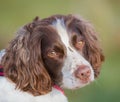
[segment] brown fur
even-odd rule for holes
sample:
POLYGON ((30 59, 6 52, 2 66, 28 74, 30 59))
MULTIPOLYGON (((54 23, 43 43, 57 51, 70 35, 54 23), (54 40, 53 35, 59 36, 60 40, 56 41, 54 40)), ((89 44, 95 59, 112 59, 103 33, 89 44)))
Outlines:
POLYGON ((72 34, 74 33, 78 35, 76 36, 82 36, 84 39, 85 44, 83 49, 82 52, 85 57, 91 64, 94 69, 95 74, 96 78, 99 75, 100 71, 101 64, 104 60, 104 57, 101 49, 99 45, 99 42, 94 29, 89 22, 86 21, 80 18, 76 17, 72 15, 62 16, 64 15, 55 15, 48 18, 40 20, 37 16, 32 23, 26 25, 19 30, 17 34, 18 34, 16 38, 13 39, 10 43, 2 60, 2 64, 4 68, 5 76, 16 84, 16 88, 32 93, 34 95, 40 95, 45 94, 51 91, 52 89, 52 85, 57 82, 56 76, 59 80, 58 81, 59 83, 62 79, 61 67, 62 67, 64 61, 65 55, 64 45, 62 45, 60 39, 57 35, 57 33, 55 29, 51 25, 53 21, 57 18, 61 18, 65 21, 65 25, 68 30, 68 34, 69 32, 72 40, 72 34), (59 53, 60 53, 59 59, 53 59, 47 58, 46 53, 46 45, 48 49, 49 48, 53 46, 53 44, 57 44, 57 48, 59 53), (53 67, 59 67, 58 70, 52 70, 53 67), (56 60, 56 63, 53 63, 53 60, 56 60), (47 38, 48 40, 49 38, 48 43, 47 42, 47 38), (49 34, 53 34, 54 35, 49 35, 49 34), (51 36, 50 40, 49 36, 51 36), (54 36, 55 38, 52 37, 54 36))

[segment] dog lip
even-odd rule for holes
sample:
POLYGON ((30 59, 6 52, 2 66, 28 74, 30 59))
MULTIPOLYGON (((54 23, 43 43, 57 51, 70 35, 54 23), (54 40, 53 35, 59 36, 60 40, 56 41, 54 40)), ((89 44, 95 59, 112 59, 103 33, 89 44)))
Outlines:
POLYGON ((84 80, 81 80, 82 84, 86 84, 90 82, 91 81, 86 80, 88 81, 84 80))
POLYGON ((92 82, 94 80, 89 79, 87 80, 80 80, 82 84, 88 84, 92 82))

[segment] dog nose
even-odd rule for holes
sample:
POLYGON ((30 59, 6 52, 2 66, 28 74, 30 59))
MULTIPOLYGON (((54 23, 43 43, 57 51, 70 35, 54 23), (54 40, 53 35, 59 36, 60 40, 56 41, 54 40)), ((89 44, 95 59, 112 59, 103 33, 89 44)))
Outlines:
POLYGON ((80 80, 84 82, 88 82, 90 79, 91 71, 89 67, 90 66, 83 65, 79 65, 81 66, 78 66, 77 70, 75 72, 75 77, 80 79, 80 80))

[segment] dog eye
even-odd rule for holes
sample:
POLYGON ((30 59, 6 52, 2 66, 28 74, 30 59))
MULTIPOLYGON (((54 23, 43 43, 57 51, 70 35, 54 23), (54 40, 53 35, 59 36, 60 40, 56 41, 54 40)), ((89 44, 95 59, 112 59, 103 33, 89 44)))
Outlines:
POLYGON ((82 51, 83 48, 85 44, 84 39, 84 37, 80 36, 79 36, 75 33, 72 38, 72 42, 74 46, 77 50, 82 51))
POLYGON ((58 56, 57 52, 53 50, 54 51, 49 51, 47 55, 49 55, 47 56, 53 58, 58 56))
POLYGON ((83 47, 85 43, 84 41, 80 41, 76 42, 75 46, 78 50, 82 50, 83 47))

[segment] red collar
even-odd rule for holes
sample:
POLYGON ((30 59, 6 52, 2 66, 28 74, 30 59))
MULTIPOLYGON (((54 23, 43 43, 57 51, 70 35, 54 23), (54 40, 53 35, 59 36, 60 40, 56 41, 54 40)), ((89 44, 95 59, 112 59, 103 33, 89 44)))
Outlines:
POLYGON ((3 69, 3 68, 0 64, 0 76, 4 76, 3 69))
POLYGON ((59 91, 63 94, 64 94, 64 90, 60 87, 57 85, 52 86, 59 91))

